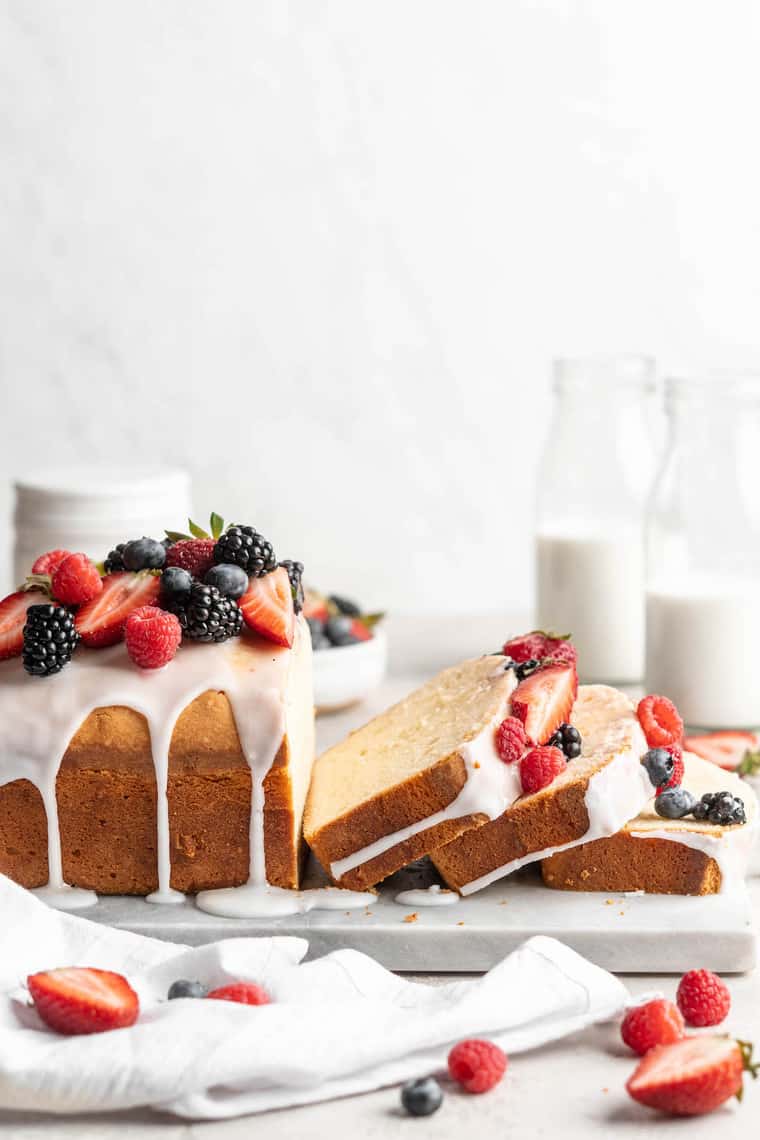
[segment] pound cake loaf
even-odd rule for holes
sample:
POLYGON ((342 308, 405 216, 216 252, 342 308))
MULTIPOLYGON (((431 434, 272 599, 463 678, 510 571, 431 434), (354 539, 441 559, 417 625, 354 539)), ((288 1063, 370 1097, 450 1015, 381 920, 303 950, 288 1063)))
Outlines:
POLYGON ((105 894, 154 895, 157 901, 172 901, 178 891, 192 893, 256 882, 297 889, 303 852, 302 817, 315 752, 310 633, 301 613, 300 563, 276 564, 271 546, 251 527, 218 528, 206 539, 176 537, 171 544, 143 538, 122 545, 98 568, 84 556, 55 550, 37 560, 27 587, 0 603, 0 705, 0 871, 23 885, 65 894, 67 886, 105 894))
POLYGON ((706 819, 687 818, 665 819, 656 810, 653 796, 637 817, 629 822, 615 835, 583 844, 551 856, 542 862, 542 877, 548 886, 563 890, 612 892, 641 891, 649 893, 703 895, 725 892, 742 881, 746 873, 749 856, 757 835, 757 799, 749 785, 735 774, 687 752, 684 756, 683 787, 697 800, 727 793, 734 799, 734 815, 718 811, 716 818, 744 818, 745 822, 723 824, 706 819))

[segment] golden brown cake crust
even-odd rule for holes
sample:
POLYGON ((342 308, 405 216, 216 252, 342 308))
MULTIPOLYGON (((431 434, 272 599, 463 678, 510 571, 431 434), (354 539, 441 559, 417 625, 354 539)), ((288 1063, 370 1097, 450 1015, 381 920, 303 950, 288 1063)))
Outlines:
POLYGON ((696 895, 714 894, 720 892, 722 876, 716 861, 703 852, 672 841, 656 838, 640 839, 624 830, 610 837, 593 841, 556 854, 542 861, 542 875, 547 886, 570 891, 600 891, 617 893, 642 889, 649 893, 696 895))
MULTIPOLYGON (((156 844, 156 785, 146 718, 130 708, 117 706, 97 709, 87 717, 71 741, 62 762, 56 783, 65 882, 106 894, 148 894, 158 888, 156 844)), ((210 691, 201 694, 182 712, 175 727, 170 750, 168 791, 170 826, 171 887, 184 892, 238 885, 248 881, 251 774, 241 749, 231 707, 225 693, 210 691)), ((26 887, 42 886, 48 879, 46 818, 41 796, 29 781, 19 780, 0 786, 0 871, 26 887)), ((298 887, 303 844, 297 843, 290 790, 289 743, 285 736, 265 782, 264 832, 267 878, 274 886, 298 887)))

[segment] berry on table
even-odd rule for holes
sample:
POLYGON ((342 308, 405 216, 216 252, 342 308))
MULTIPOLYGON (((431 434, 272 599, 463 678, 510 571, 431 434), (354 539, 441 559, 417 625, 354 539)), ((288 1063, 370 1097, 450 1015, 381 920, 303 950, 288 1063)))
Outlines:
POLYGON ((76 628, 84 644, 92 648, 101 648, 115 644, 122 639, 125 622, 130 612, 140 607, 154 604, 158 598, 161 582, 158 576, 151 574, 135 574, 128 572, 116 572, 105 577, 101 594, 78 610, 74 620, 76 628))
POLYGON ((237 982, 213 989, 206 995, 209 999, 229 1001, 249 1005, 259 1006, 271 1003, 271 998, 264 988, 254 983, 244 982, 237 982))
POLYGON ((698 803, 697 799, 687 790, 680 786, 668 787, 656 796, 654 805, 656 813, 665 819, 680 819, 693 813, 698 803))
POLYGON ((518 663, 524 663, 531 659, 539 661, 550 659, 552 664, 577 665, 577 652, 568 637, 540 631, 533 632, 510 639, 503 646, 502 653, 518 663))
POLYGON ((727 826, 746 823, 746 814, 744 802, 741 797, 735 796, 727 791, 704 793, 694 809, 694 818, 700 821, 706 821, 721 826, 727 826))
POLYGON ((70 552, 65 550, 53 550, 40 555, 33 564, 31 570, 31 574, 43 574, 52 575, 53 573, 70 552))
POLYGON ((180 998, 190 998, 197 999, 206 997, 208 993, 207 987, 197 980, 178 979, 170 985, 167 995, 168 1000, 172 1000, 180 998))
POLYGON ((328 596, 328 600, 339 614, 351 617, 360 617, 362 612, 360 607, 353 601, 342 596, 333 594, 328 596))
POLYGON ((134 1025, 139 1013, 139 998, 123 975, 106 970, 78 967, 54 969, 30 975, 26 981, 36 1010, 43 1022, 58 1033, 66 1035, 77 1035, 101 1032, 134 1025))
POLYGON ((202 580, 206 573, 214 563, 214 556, 215 542, 212 538, 202 539, 193 538, 177 541, 166 550, 164 566, 177 566, 188 571, 194 577, 202 580))
POLYGON ((637 708, 638 719, 650 748, 663 747, 681 743, 683 736, 683 721, 674 705, 668 698, 658 695, 648 695, 641 699, 637 708))
POLYGON ((706 1027, 720 1024, 728 1014, 731 1004, 730 993, 727 986, 719 976, 705 969, 695 969, 687 972, 682 978, 677 989, 676 1000, 681 1013, 688 1024, 693 1027, 706 1027))
POLYGON ((18 656, 22 653, 24 641, 23 633, 28 609, 44 600, 46 595, 36 590, 14 592, 0 602, 0 661, 18 656))
POLYGON ((50 604, 37 604, 29 607, 26 614, 26 622, 23 628, 23 665, 28 674, 35 676, 48 676, 56 674, 69 662, 79 641, 72 614, 66 608, 50 604))
POLYGON ((160 600, 169 604, 184 602, 189 596, 193 581, 190 572, 178 566, 171 566, 164 569, 160 581, 160 600))
POLYGON ((401 1088, 401 1105, 410 1116, 429 1116, 439 1109, 442 1103, 443 1094, 437 1079, 430 1077, 407 1081, 401 1088))
POLYGON ((529 794, 537 792, 551 784, 567 767, 567 760, 559 748, 545 745, 533 747, 522 758, 520 762, 520 776, 523 792, 529 794))
POLYGON ((121 555, 124 569, 132 571, 139 571, 149 569, 160 569, 164 564, 166 556, 166 549, 162 542, 144 536, 144 537, 130 541, 125 544, 121 555))
POLYGON ((242 567, 249 576, 261 577, 276 569, 277 564, 272 545, 251 526, 232 526, 219 537, 214 548, 214 562, 219 563, 231 563, 242 567))
POLYGON ((756 1078, 758 1067, 751 1060, 752 1047, 747 1043, 732 1040, 725 1036, 690 1036, 672 1044, 656 1046, 642 1058, 626 1085, 629 1095, 638 1102, 670 1115, 693 1116, 711 1112, 733 1096, 741 1096, 743 1072, 748 1071, 756 1078))
POLYGON ((145 669, 159 668, 169 663, 175 656, 182 638, 182 632, 179 620, 174 614, 153 606, 143 606, 132 611, 125 620, 124 630, 126 646, 129 657, 138 666, 145 669))
POLYGON ((282 566, 262 577, 251 577, 246 594, 241 598, 239 603, 245 623, 250 629, 278 645, 288 647, 292 646, 295 634, 295 614, 292 593, 287 572, 282 566))
POLYGON ((684 1036, 684 1020, 677 1006, 671 1001, 664 999, 656 999, 634 1007, 628 1010, 623 1019, 621 1026, 621 1035, 623 1042, 642 1057, 647 1051, 657 1045, 669 1044, 679 1040, 684 1036))
POLYGON ((502 1049, 490 1041, 478 1039, 469 1039, 461 1042, 454 1046, 448 1056, 449 1075, 469 1093, 482 1093, 490 1090, 500 1082, 507 1068, 508 1058, 502 1049))
POLYGON ((292 590, 295 613, 297 614, 301 613, 304 607, 305 596, 302 579, 303 578, 304 564, 298 561, 288 559, 280 561, 279 565, 286 569, 292 590))
POLYGON ((649 749, 641 758, 641 762, 645 768, 652 784, 656 789, 666 786, 672 778, 674 771, 674 758, 670 750, 662 747, 649 749))
POLYGON ((205 583, 215 587, 225 596, 237 600, 245 594, 248 588, 249 580, 247 573, 240 567, 234 564, 218 564, 209 568, 204 577, 205 583))
POLYGON ((563 723, 558 728, 547 743, 561 749, 568 760, 575 759, 581 755, 582 749, 582 738, 577 728, 567 723, 563 723))
POLYGON ((53 571, 51 587, 54 598, 67 605, 79 605, 89 602, 102 592, 103 584, 99 572, 93 562, 83 553, 68 554, 53 571))
POLYGON ((176 614, 183 634, 191 639, 203 642, 222 642, 241 633, 243 618, 239 605, 232 599, 224 597, 215 587, 201 582, 193 582, 189 595, 185 601, 172 607, 172 612, 176 614))
POLYGON ((495 730, 494 739, 496 750, 499 757, 504 763, 513 763, 520 759, 527 745, 527 740, 524 725, 518 718, 508 715, 495 730))

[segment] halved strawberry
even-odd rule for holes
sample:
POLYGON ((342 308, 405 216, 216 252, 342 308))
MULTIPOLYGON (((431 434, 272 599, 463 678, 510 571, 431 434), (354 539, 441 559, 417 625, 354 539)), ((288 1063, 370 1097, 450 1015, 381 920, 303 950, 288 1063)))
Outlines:
POLYGON ((26 620, 26 612, 31 605, 44 604, 48 601, 46 595, 38 591, 19 591, 8 596, 0 602, 0 660, 8 659, 20 655, 23 649, 23 630, 26 620))
POLYGON ((247 592, 240 598, 238 604, 248 627, 276 644, 288 647, 292 646, 295 632, 295 615, 292 592, 287 572, 283 566, 259 578, 251 578, 247 592))
POLYGON ((685 1038, 675 1043, 656 1046, 645 1054, 625 1086, 629 1094, 636 1101, 671 1115, 682 1116, 700 1115, 712 1111, 732 1096, 741 1097, 743 1072, 748 1071, 756 1078, 758 1066, 751 1063, 751 1045, 723 1036, 694 1036, 685 1038))
POLYGON ((528 740, 534 744, 545 744, 561 724, 568 722, 577 693, 578 681, 574 665, 553 665, 535 672, 519 684, 512 694, 511 713, 523 722, 528 740))
POLYGON ((160 576, 149 574, 121 572, 104 576, 102 593, 79 609, 75 617, 75 626, 84 644, 92 648, 101 648, 115 644, 122 639, 126 619, 131 612, 139 607, 154 604, 157 600, 160 588, 160 576))
POLYGON ((137 1019, 139 1012, 139 998, 124 976, 114 972, 91 968, 72 967, 40 972, 28 977, 27 984, 39 1016, 51 1028, 60 1034, 71 1035, 88 1034, 131 1026, 137 1019))
POLYGON ((738 730, 734 731, 721 731, 695 736, 685 737, 683 743, 684 748, 726 770, 735 770, 745 758, 746 753, 757 751, 759 742, 757 735, 751 732, 738 730))

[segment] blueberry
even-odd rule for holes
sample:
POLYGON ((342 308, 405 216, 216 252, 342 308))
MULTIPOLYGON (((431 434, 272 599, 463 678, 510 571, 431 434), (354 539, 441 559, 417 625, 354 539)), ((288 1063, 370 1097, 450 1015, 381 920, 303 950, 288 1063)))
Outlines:
POLYGON ((164 599, 173 602, 181 602, 189 597, 193 580, 191 574, 186 570, 177 566, 170 566, 165 569, 161 577, 161 594, 164 599))
POLYGON ((654 748, 649 750, 642 756, 641 761, 646 769, 652 785, 657 788, 667 784, 673 775, 674 765, 674 759, 670 752, 663 748, 654 748))
POLYGON ((176 998, 205 998, 209 990, 198 981, 194 980, 181 979, 172 983, 168 991, 167 997, 170 1001, 176 998))
POLYGON ((401 1102, 403 1107, 408 1114, 414 1116, 427 1116, 432 1114, 440 1108, 443 1098, 441 1087, 435 1078, 430 1077, 412 1080, 404 1084, 401 1090, 401 1102))
POLYGON ((249 579, 245 570, 234 564, 227 564, 223 563, 212 566, 205 575, 205 583, 216 587, 222 595, 234 599, 242 597, 247 591, 249 584, 249 579))
POLYGON ((336 595, 330 595, 328 599, 341 615, 345 615, 351 617, 357 617, 361 616, 361 609, 356 603, 349 599, 336 595))
POLYGON ((351 627, 353 619, 345 615, 330 617, 325 624, 325 632, 327 637, 333 646, 343 646, 353 644, 359 640, 351 631, 351 627))
POLYGON ((307 617, 306 620, 310 630, 313 639, 318 636, 324 636, 324 623, 321 619, 314 617, 307 617))
POLYGON ((159 569, 164 566, 166 550, 161 542, 147 537, 138 539, 127 542, 122 553, 122 559, 125 569, 132 571, 138 571, 148 569, 159 569))
POLYGON ((655 800, 655 809, 658 815, 667 819, 680 819, 693 812, 698 802, 692 794, 681 786, 665 789, 655 800))

